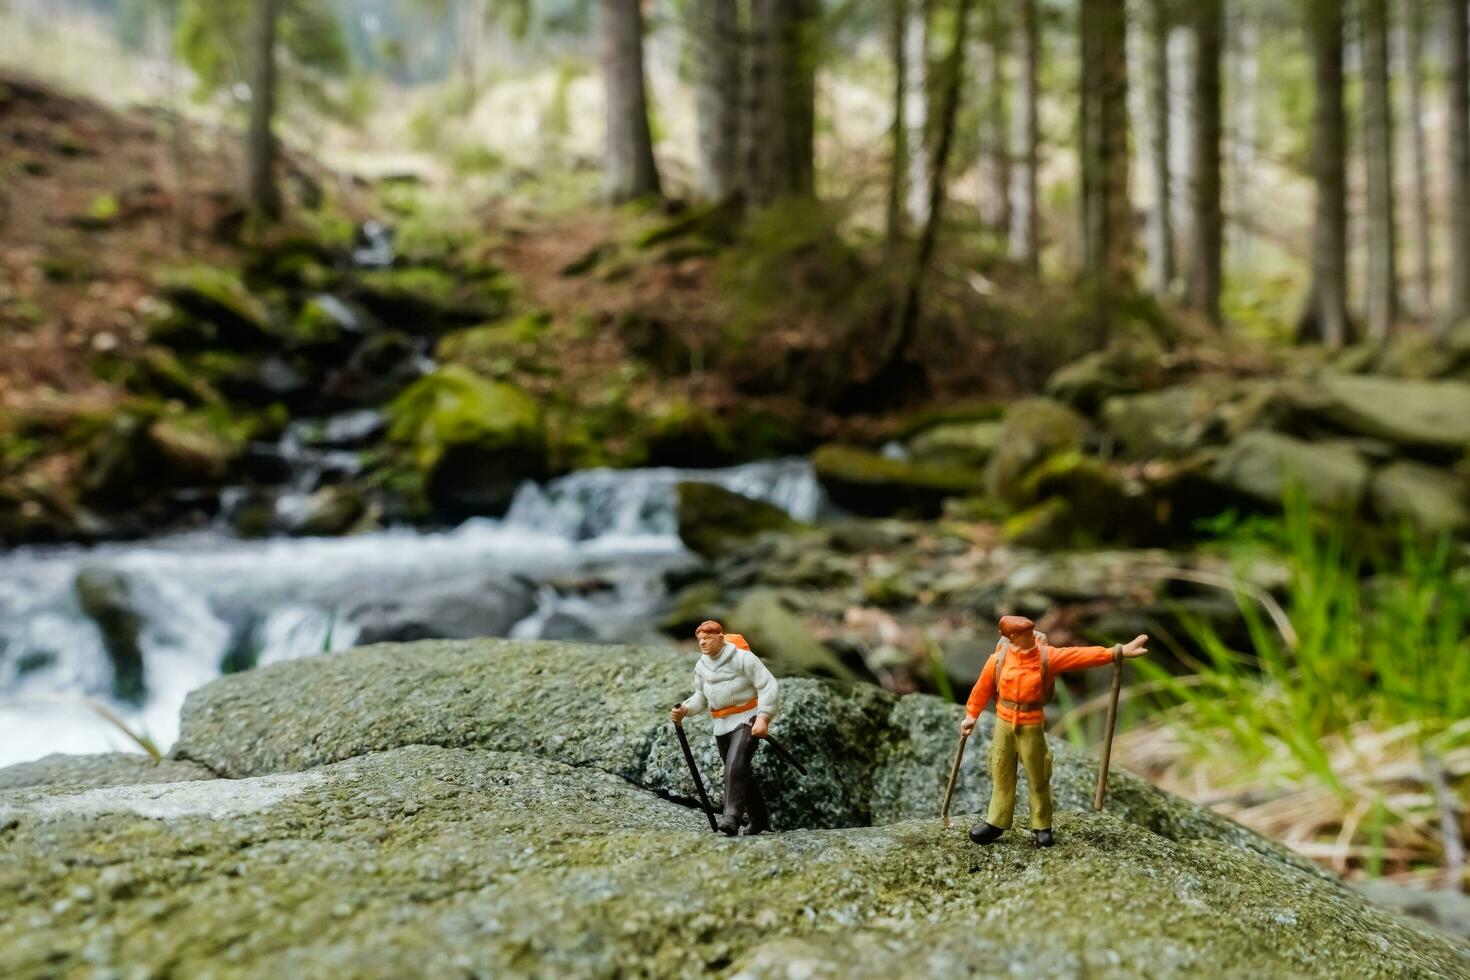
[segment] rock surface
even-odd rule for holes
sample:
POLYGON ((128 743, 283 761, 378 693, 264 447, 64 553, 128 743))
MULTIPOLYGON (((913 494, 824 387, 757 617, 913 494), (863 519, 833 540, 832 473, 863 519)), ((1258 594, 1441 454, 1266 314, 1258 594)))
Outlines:
MULTIPOLYGON (((805 782, 762 755, 757 764, 788 833, 732 840, 710 834, 699 812, 678 804, 688 785, 663 712, 686 683, 692 657, 665 650, 481 641, 386 646, 292 662, 220 680, 190 697, 178 755, 212 759, 232 780, 190 780, 196 769, 173 770, 185 781, 90 788, 85 781, 20 789, 11 769, 0 774, 0 906, 0 974, 25 978, 74 973, 329 977, 469 974, 505 976, 695 975, 876 977, 945 975, 1234 976, 1457 976, 1470 969, 1470 952, 1443 935, 1403 922, 1255 835, 1120 773, 1107 813, 1079 812, 1092 761, 1056 744, 1059 846, 1043 852, 1015 831, 983 851, 964 839, 965 815, 947 832, 933 816, 959 708, 922 695, 898 699, 873 688, 789 679, 778 732, 813 771, 805 782)), ((984 732, 972 740, 957 815, 980 808, 984 732)), ((718 773, 704 729, 690 725, 705 771, 718 773)))

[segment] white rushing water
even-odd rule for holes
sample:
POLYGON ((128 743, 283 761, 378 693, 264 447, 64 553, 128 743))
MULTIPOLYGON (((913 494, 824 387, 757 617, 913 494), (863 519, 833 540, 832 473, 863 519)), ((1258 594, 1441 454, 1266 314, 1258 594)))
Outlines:
POLYGON ((361 627, 345 614, 366 594, 386 595, 491 573, 511 573, 538 582, 536 610, 514 625, 510 635, 529 638, 552 632, 558 616, 592 624, 602 640, 648 632, 647 621, 664 599, 662 572, 692 559, 678 541, 673 489, 679 480, 698 479, 777 504, 803 521, 818 517, 825 503, 807 464, 795 459, 704 471, 664 469, 579 472, 542 486, 526 484, 503 520, 473 519, 452 530, 426 532, 401 527, 344 538, 278 538, 246 542, 213 532, 89 548, 20 549, 0 558, 0 766, 55 753, 137 749, 92 706, 98 702, 165 749, 176 739, 179 711, 186 693, 218 676, 227 656, 245 645, 262 665, 353 646, 361 627), (139 615, 147 695, 136 705, 112 698, 113 671, 98 625, 82 611, 75 586, 82 570, 102 570, 125 581, 130 605, 139 615), (595 576, 604 586, 590 595, 562 594, 550 581, 583 574, 595 576))

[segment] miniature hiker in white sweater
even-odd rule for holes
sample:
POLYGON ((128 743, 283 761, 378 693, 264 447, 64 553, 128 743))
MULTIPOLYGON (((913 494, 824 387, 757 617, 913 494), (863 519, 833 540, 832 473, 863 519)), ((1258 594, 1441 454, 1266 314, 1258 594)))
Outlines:
POLYGON ((765 736, 779 703, 779 686, 774 676, 736 634, 727 636, 719 622, 705 621, 695 632, 702 655, 695 667, 695 694, 673 709, 670 716, 678 724, 690 713, 710 710, 715 738, 725 766, 725 803, 717 827, 731 837, 737 833, 744 817, 750 818, 746 834, 758 834, 769 829, 769 815, 760 788, 751 769, 758 738, 765 736))

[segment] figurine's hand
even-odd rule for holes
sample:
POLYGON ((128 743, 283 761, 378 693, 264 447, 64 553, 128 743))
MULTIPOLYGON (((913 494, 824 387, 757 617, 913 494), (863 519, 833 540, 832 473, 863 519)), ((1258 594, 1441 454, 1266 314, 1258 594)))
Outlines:
POLYGON ((967 716, 961 721, 960 730, 962 737, 968 737, 972 734, 977 722, 977 718, 971 718, 967 716))
POLYGON ((1142 656, 1148 652, 1145 645, 1148 638, 1146 634, 1140 634, 1133 640, 1122 647, 1122 655, 1126 658, 1132 658, 1142 656))
POLYGON ((757 738, 765 737, 769 732, 770 719, 767 715, 761 714, 757 716, 752 725, 752 735, 757 738))
POLYGON ((683 719, 688 716, 689 710, 681 704, 675 706, 671 711, 670 716, 672 721, 677 724, 682 723, 683 719))

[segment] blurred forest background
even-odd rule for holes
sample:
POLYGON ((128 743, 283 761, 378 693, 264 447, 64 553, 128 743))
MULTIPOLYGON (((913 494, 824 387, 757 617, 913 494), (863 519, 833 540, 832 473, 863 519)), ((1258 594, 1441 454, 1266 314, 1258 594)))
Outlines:
MULTIPOLYGON (((16 724, 53 724, 43 705, 83 697, 156 749, 185 690, 217 674, 369 640, 481 632, 666 643, 717 613, 785 668, 962 698, 991 647, 997 613, 1027 612, 1059 643, 1154 634, 1156 655, 1129 671, 1119 749, 1124 764, 1351 875, 1463 892, 1470 734, 1470 3, 1445 0, 0 0, 0 528, 13 585, 0 596, 0 691, 16 724), (459 576, 494 573, 470 619, 446 612, 459 576)), ((1087 745, 1097 741, 1106 677, 1062 689, 1053 730, 1087 745)))

